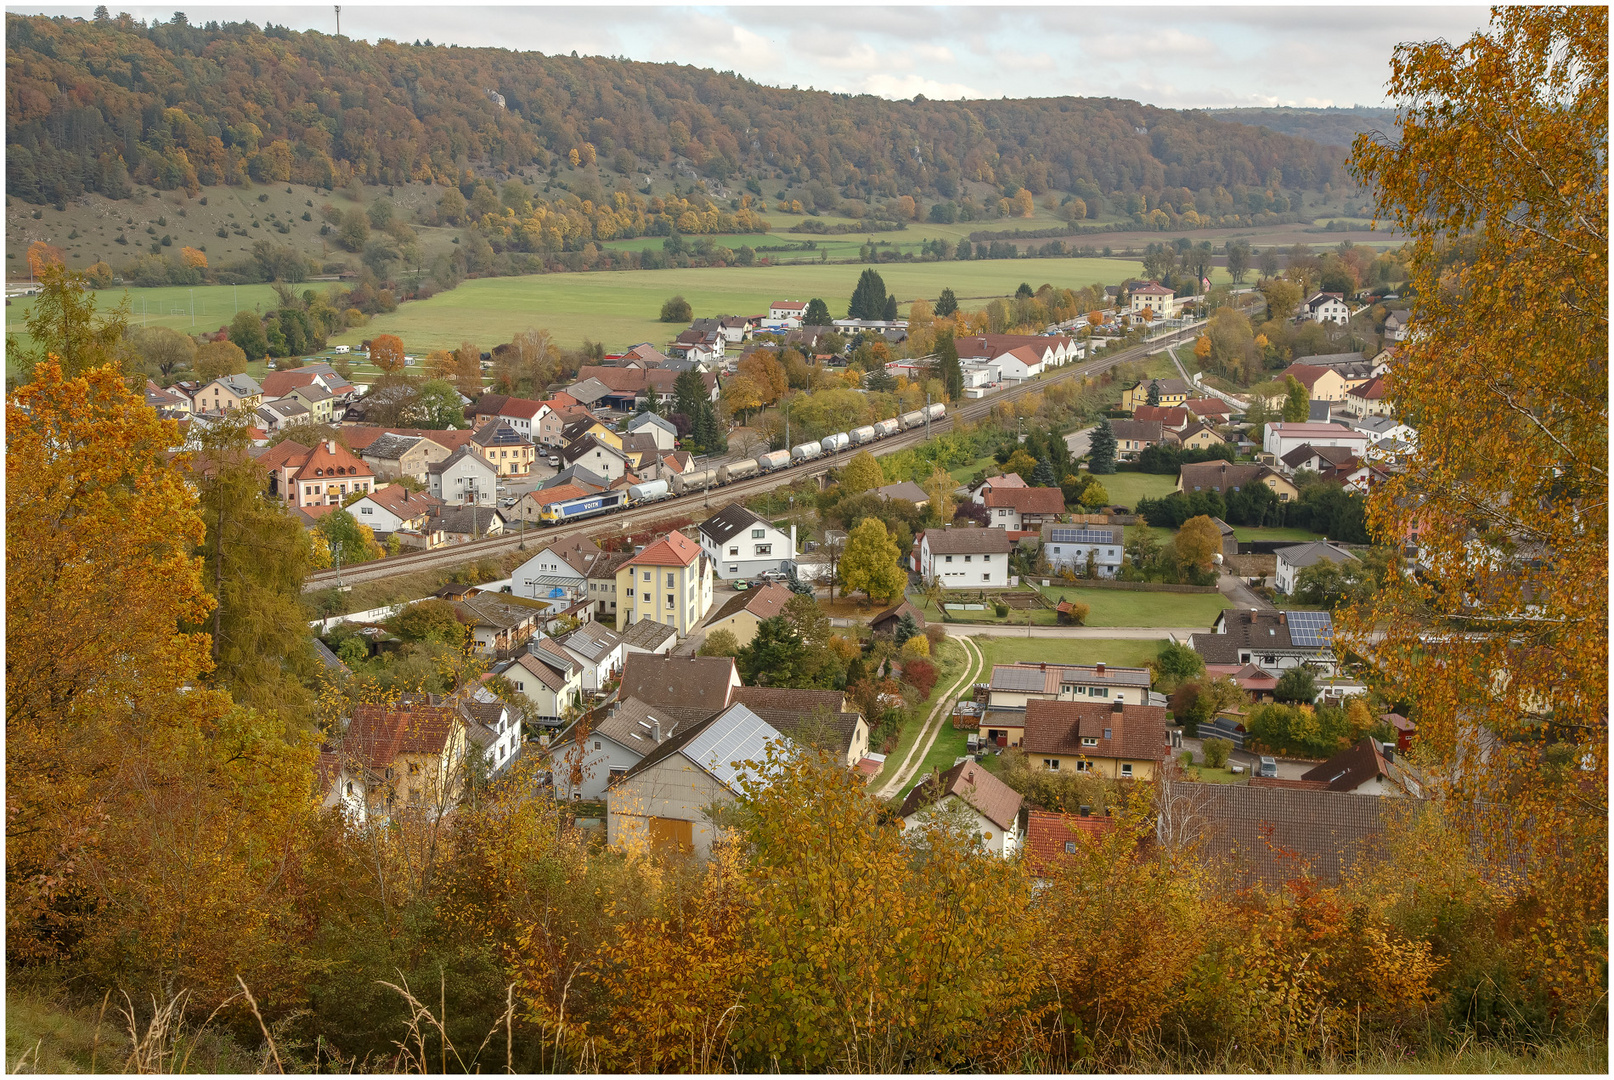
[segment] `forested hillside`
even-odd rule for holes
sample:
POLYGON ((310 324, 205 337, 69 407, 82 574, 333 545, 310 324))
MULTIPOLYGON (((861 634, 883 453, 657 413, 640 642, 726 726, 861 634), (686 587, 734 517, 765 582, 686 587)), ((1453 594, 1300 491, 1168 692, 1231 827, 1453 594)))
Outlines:
POLYGON ((775 89, 694 67, 483 49, 365 42, 244 23, 189 25, 182 16, 149 27, 101 8, 93 21, 7 15, 7 177, 11 194, 32 202, 55 202, 93 190, 117 199, 139 184, 165 189, 257 180, 339 187, 350 183, 461 182, 467 170, 494 175, 568 159, 597 160, 627 176, 649 167, 680 166, 717 181, 766 179, 807 186, 831 205, 839 198, 953 197, 969 182, 1080 196, 1090 217, 1106 203, 1126 214, 1128 200, 1181 213, 1186 203, 1226 202, 1223 214, 1265 210, 1246 201, 1276 187, 1313 188, 1344 181, 1341 149, 1190 113, 1108 98, 939 102, 775 89))
POLYGON ((1306 139, 1329 146, 1349 147, 1357 133, 1396 130, 1395 110, 1386 108, 1279 108, 1222 109, 1206 111, 1215 119, 1268 128, 1274 132, 1306 139))

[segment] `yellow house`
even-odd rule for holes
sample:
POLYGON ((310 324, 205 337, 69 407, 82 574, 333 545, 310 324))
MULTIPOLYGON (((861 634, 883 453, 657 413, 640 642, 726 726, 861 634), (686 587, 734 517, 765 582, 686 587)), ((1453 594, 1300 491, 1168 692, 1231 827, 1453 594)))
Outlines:
POLYGON ((623 447, 622 437, 592 416, 587 414, 567 423, 562 431, 561 440, 563 444, 569 445, 588 435, 592 435, 598 440, 620 451, 623 447))
POLYGON ((1205 449, 1215 446, 1225 444, 1226 440, 1207 424, 1200 423, 1182 432, 1178 437, 1181 446, 1186 449, 1205 449))
POLYGON ((1274 491, 1282 502, 1296 501, 1299 496, 1298 489, 1286 478, 1269 467, 1256 464, 1236 464, 1220 461, 1184 464, 1180 468, 1177 490, 1190 494, 1196 491, 1215 491, 1225 497, 1231 492, 1253 483, 1262 483, 1274 491))
POLYGON ((682 639, 701 621, 713 603, 713 580, 711 560, 703 556, 700 545, 682 533, 674 532, 649 546, 622 565, 617 572, 617 630, 623 630, 642 618, 672 627, 682 639))
POLYGON ((257 382, 246 374, 231 374, 216 379, 200 388, 193 397, 192 411, 199 413, 227 414, 239 409, 254 410, 263 404, 263 391, 257 382))
POLYGON ((1027 701, 1022 749, 1032 765, 1048 771, 1081 773, 1113 779, 1152 780, 1170 751, 1163 707, 1137 704, 1037 700, 1027 701))
POLYGON ((358 704, 335 751, 337 796, 351 818, 361 823, 374 819, 387 820, 394 814, 407 811, 437 817, 452 809, 461 793, 462 765, 467 750, 467 730, 458 709, 450 706, 358 704))
POLYGON ((468 444, 471 450, 493 466, 499 476, 525 476, 530 474, 536 455, 535 446, 504 420, 487 422, 473 434, 468 444))
POLYGON ((709 620, 706 629, 708 635, 719 629, 726 629, 733 633, 741 647, 751 643, 762 620, 782 614, 785 606, 794 594, 784 585, 771 584, 762 588, 737 593, 709 620))
POLYGON ((1137 407, 1150 404, 1149 392, 1151 384, 1159 386, 1159 397, 1158 404, 1163 407, 1181 406, 1190 399, 1197 397, 1196 389, 1183 380, 1179 379, 1141 381, 1124 390, 1120 406, 1123 411, 1135 411, 1137 407))

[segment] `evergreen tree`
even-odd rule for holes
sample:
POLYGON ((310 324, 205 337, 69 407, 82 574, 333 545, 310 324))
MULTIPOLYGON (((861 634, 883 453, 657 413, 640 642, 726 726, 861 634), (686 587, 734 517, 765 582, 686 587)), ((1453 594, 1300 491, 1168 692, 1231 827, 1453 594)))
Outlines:
POLYGON ((736 666, 743 681, 750 685, 785 687, 796 686, 806 650, 802 641, 783 616, 775 616, 761 621, 751 642, 741 649, 736 658, 736 666))
POLYGON ((689 417, 692 425, 696 422, 702 402, 707 400, 707 393, 704 381, 698 372, 688 370, 679 373, 674 382, 674 399, 673 412, 682 414, 689 417))
POLYGON ((894 294, 886 297, 881 317, 886 321, 896 321, 899 317, 898 304, 894 294))
POLYGON ((954 291, 950 288, 944 288, 933 310, 937 318, 951 317, 958 311, 958 305, 954 291))
POLYGON ((808 303, 803 318, 803 324, 813 326, 826 326, 831 325, 832 321, 828 308, 824 301, 819 298, 813 298, 808 303))
POLYGON ((1015 295, 1015 299, 1028 299, 1036 295, 1028 283, 1022 282, 1017 289, 1015 295))
POLYGON ((1152 380, 1147 391, 1147 403, 1151 406, 1159 406, 1161 394, 1158 380, 1152 380))
POLYGON ((1048 458, 1040 458, 1031 478, 1031 485, 1037 487, 1058 487, 1058 479, 1055 474, 1048 458))
POLYGON ((883 318, 886 309, 887 293, 882 277, 873 268, 863 270, 849 304, 847 318, 876 320, 883 318))
POLYGON ((972 249, 971 242, 967 239, 961 239, 958 244, 956 258, 959 260, 968 260, 972 258, 972 249))
POLYGON ((1102 419, 1090 437, 1088 460, 1090 473, 1102 475, 1115 473, 1116 441, 1109 418, 1102 419))
MULTIPOLYGON (((939 373, 949 400, 959 400, 963 393, 963 378, 961 365, 952 331, 944 331, 938 338, 936 346, 939 373)), ((944 299, 951 299, 951 291, 944 291, 944 299)), ((953 305, 956 311, 956 300, 953 305)))
POLYGON ((904 644, 921 633, 916 620, 911 612, 905 612, 893 632, 893 644, 900 648, 904 644))
POLYGON ((644 401, 640 403, 637 412, 642 413, 649 413, 659 415, 661 411, 661 398, 652 385, 647 387, 647 393, 644 401))

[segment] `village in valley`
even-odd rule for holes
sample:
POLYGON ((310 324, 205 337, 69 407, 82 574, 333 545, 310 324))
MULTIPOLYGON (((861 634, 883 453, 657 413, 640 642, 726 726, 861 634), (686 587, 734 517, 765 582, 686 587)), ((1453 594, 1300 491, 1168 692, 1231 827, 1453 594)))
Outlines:
MULTIPOLYGON (((710 855, 725 833, 714 817, 770 743, 831 754, 909 826, 956 803, 991 851, 1047 860, 1109 821, 1133 781, 1175 785, 1195 805, 1205 841, 1240 874, 1280 874, 1255 838, 1264 829, 1334 879, 1380 828, 1379 801, 1422 797, 1421 778, 1404 756, 1418 730, 1334 644, 1330 611, 1385 564, 1362 539, 1262 526, 1315 487, 1357 504, 1416 442, 1384 396, 1405 321, 1366 327, 1377 347, 1302 357, 1255 393, 1230 393, 1183 366, 1205 334, 1212 302, 1135 278, 1102 294, 1109 304, 1037 334, 956 336, 947 355, 911 355, 908 318, 808 320, 809 302, 779 299, 763 315, 696 318, 670 341, 605 354, 539 400, 489 392, 461 399, 463 423, 440 430, 375 422, 388 405, 341 374, 353 357, 336 352, 267 374, 146 388, 148 403, 179 420, 192 441, 214 424, 244 418, 270 493, 341 559, 341 537, 358 529, 377 559, 349 563, 346 577, 408 573, 427 554, 459 572, 434 593, 317 621, 317 649, 334 680, 380 673, 426 644, 451 645, 481 665, 479 677, 350 709, 320 751, 321 799, 361 825, 404 813, 450 815, 471 786, 509 774, 518 764, 602 842, 710 855), (787 349, 812 367, 807 387, 859 383, 872 408, 824 434, 809 390, 768 410, 785 423, 792 403, 803 442, 727 408, 722 450, 706 446, 725 384, 750 378, 787 349), (1102 420, 1063 431, 1023 395, 1059 396, 1062 381, 1102 398, 1102 420), (924 446, 966 427, 987 454, 950 473, 924 446), (901 356, 863 371, 848 362, 873 344, 901 356), (955 399, 918 404, 918 389, 941 390, 953 378, 955 399), (1108 496, 1105 483, 1141 492, 1130 507, 1108 496)), ((1384 295, 1316 293, 1294 314, 1294 324, 1359 327, 1384 295)), ((1250 311, 1262 293, 1222 290, 1214 302, 1250 311)))
POLYGON ((631 20, 557 6, 449 13, 365 6, 142 17, 105 7, 6 16, 6 1066, 9 1073, 1351 1073, 1600 1072, 1608 1068, 1607 7, 1415 8, 1394 20, 1225 8, 1140 21, 1132 10, 946 7, 863 12, 850 38, 809 10, 635 8, 631 20))

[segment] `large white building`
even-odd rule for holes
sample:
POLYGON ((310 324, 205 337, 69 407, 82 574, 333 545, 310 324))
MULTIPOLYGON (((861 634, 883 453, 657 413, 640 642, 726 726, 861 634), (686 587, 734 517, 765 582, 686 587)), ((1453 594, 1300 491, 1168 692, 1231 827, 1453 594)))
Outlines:
POLYGON ((1359 459, 1369 442, 1367 434, 1338 424, 1310 422, 1274 422, 1266 425, 1263 441, 1263 451, 1281 459, 1294 450, 1304 445, 1315 447, 1338 447, 1352 451, 1359 459))
POLYGON ((701 524, 699 530, 702 551, 710 558, 719 578, 724 580, 751 579, 766 571, 787 572, 796 557, 794 528, 789 535, 735 501, 701 524))
POLYGON ((1124 550, 1124 533, 1121 527, 1082 525, 1044 524, 1040 527, 1042 551, 1055 572, 1068 568, 1079 574, 1084 573, 1090 553, 1093 557, 1094 567, 1099 577, 1112 579, 1120 572, 1124 550))
POLYGON ((927 529, 917 541, 914 568, 925 581, 955 589, 988 589, 1009 585, 1009 557, 1014 545, 1003 528, 954 528, 927 529))

